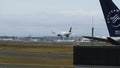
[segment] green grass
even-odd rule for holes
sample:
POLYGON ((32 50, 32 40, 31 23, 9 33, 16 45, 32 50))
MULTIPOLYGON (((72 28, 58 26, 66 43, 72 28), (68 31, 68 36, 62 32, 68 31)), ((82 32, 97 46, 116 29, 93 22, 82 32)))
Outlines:
POLYGON ((72 65, 73 61, 72 59, 65 59, 51 58, 47 58, 39 57, 35 57, 21 56, 12 56, 0 55, 0 64, 4 64, 13 65, 27 65, 40 66, 58 66, 69 67, 73 67, 73 63, 72 65))
POLYGON ((0 50, 9 50, 13 51, 26 52, 33 52, 40 53, 55 54, 59 54, 72 55, 73 53, 72 49, 73 51, 73 47, 71 47, 75 44, 73 43, 52 43, 38 42, 0 42, 0 50))
MULTIPOLYGON (((73 46, 77 45, 75 44, 77 43, 72 43, 62 42, 58 42, 60 43, 54 42, 55 43, 51 42, 18 42, 4 41, 0 41, 0 50, 9 50, 13 51, 26 52, 33 52, 42 53, 53 54, 57 54, 72 55, 73 53, 73 46)), ((106 43, 94 43, 95 46, 106 46, 110 45, 111 46, 110 44, 106 43)), ((91 46, 91 44, 89 43, 80 43, 80 46, 91 46)))
POLYGON ((58 42, 21 42, 7 41, 0 41, 0 46, 3 47, 12 47, 10 46, 15 47, 29 47, 27 46, 32 47, 46 46, 59 46, 57 47, 61 46, 60 47, 70 46, 74 46, 75 44, 76 43, 71 43, 67 42, 69 43, 65 42, 64 43, 58 42))
POLYGON ((73 50, 72 52, 73 48, 71 47, 43 47, 31 48, 32 47, 23 48, 9 47, 1 47, 0 50, 8 50, 12 51, 25 52, 31 52, 40 53, 53 54, 57 54, 68 55, 72 55, 73 54, 73 50))

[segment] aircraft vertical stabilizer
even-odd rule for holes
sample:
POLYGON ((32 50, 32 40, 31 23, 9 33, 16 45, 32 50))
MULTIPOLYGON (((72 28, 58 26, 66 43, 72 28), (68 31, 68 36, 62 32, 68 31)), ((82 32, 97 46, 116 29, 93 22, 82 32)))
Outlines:
POLYGON ((118 7, 114 4, 112 0, 100 0, 100 2, 103 12, 106 22, 110 36, 112 37, 116 37, 120 36, 120 11, 118 7))

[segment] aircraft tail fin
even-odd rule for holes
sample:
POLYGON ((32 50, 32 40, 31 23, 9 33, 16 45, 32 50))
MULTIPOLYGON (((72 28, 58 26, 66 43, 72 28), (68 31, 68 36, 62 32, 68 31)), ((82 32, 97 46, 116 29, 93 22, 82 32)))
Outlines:
POLYGON ((72 30, 72 27, 71 26, 69 32, 73 31, 72 30))
POLYGON ((103 11, 104 17, 105 18, 108 29, 109 33, 111 37, 116 37, 120 36, 120 11, 118 7, 114 4, 112 0, 100 0, 101 7, 103 11))

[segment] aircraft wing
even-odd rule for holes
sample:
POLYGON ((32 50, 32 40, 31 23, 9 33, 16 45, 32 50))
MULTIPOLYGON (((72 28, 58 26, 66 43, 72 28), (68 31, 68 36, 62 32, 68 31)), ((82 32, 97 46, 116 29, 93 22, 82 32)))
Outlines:
MULTIPOLYGON (((99 37, 93 37, 94 41, 95 40, 106 42, 109 42, 107 39, 99 37)), ((90 36, 82 36, 85 38, 92 39, 92 37, 90 36)))

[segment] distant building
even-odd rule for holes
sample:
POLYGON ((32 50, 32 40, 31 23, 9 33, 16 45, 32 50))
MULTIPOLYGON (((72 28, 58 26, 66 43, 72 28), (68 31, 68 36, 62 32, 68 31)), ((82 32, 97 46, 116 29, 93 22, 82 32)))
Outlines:
POLYGON ((80 42, 82 38, 83 37, 73 37, 65 38, 67 37, 63 38, 51 36, 41 37, 30 37, 32 36, 27 37, 23 37, 9 36, 0 36, 0 40, 3 41, 17 41, 30 42, 80 42))

